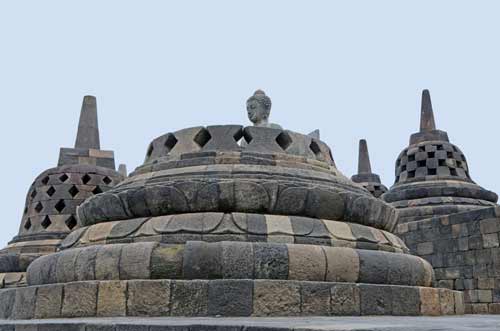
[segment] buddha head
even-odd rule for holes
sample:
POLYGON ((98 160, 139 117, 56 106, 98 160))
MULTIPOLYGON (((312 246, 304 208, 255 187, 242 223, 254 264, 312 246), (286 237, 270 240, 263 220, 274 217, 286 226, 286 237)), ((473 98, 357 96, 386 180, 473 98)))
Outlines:
POLYGON ((271 99, 261 90, 257 90, 247 101, 247 111, 249 120, 256 126, 267 126, 271 108, 272 105, 271 99))

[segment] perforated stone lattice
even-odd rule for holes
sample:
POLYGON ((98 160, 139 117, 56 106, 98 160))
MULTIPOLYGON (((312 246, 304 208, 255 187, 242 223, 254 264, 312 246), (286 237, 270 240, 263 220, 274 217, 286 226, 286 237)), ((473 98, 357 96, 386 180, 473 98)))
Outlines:
POLYGON ((77 226, 77 221, 75 217, 77 206, 90 196, 105 192, 115 185, 120 179, 109 176, 92 173, 54 173, 43 176, 34 183, 28 195, 28 200, 24 212, 20 234, 25 235, 41 232, 56 232, 72 230, 77 226))
POLYGON ((438 178, 458 179, 470 182, 471 181, 468 167, 466 159, 463 153, 454 145, 446 142, 424 142, 415 146, 411 146, 403 151, 398 158, 396 164, 396 184, 415 181, 430 180, 434 180, 438 178))

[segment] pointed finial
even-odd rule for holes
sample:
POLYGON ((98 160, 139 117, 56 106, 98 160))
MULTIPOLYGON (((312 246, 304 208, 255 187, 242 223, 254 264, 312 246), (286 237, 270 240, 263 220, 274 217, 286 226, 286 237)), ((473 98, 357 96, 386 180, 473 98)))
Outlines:
POLYGON ((125 164, 120 164, 118 170, 118 171, 123 177, 127 177, 128 176, 127 167, 125 164))
POLYGON ((308 136, 312 137, 312 138, 320 140, 320 131, 321 130, 317 129, 308 134, 308 136))
POLYGON ((76 141, 75 144, 75 148, 96 149, 100 149, 100 143, 97 112, 96 99, 94 96, 85 96, 83 100, 76 141))
POLYGON ((427 132, 436 130, 436 127, 434 117, 430 95, 429 90, 425 89, 422 93, 421 112, 421 119, 420 132, 427 132))
POLYGON ((367 143, 365 139, 361 139, 359 143, 359 149, 358 170, 358 174, 371 174, 371 167, 368 150, 367 143))

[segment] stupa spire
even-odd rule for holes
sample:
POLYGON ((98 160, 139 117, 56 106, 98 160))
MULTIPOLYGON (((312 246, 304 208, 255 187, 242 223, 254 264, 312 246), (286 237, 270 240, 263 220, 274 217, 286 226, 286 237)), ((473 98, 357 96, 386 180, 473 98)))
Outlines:
POLYGON ((83 100, 76 141, 75 144, 75 148, 96 149, 100 149, 100 143, 97 112, 96 98, 93 96, 85 96, 83 100))
POLYGON ((371 165, 368 151, 367 142, 364 138, 359 141, 359 149, 358 170, 358 174, 370 174, 372 173, 371 169, 371 165))
POLYGON ((422 93, 421 110, 421 117, 420 132, 427 132, 436 130, 435 120, 434 117, 431 99, 430 95, 429 90, 425 89, 422 93))

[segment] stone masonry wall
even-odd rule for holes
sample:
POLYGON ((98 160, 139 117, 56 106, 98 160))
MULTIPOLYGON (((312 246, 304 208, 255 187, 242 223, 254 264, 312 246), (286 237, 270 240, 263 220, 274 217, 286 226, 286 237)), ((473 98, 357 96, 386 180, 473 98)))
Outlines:
POLYGON ((466 306, 466 313, 486 314, 500 314, 500 246, 499 242, 500 226, 500 207, 487 208, 398 225, 399 236, 404 240, 412 252, 430 262, 434 268, 437 282, 436 286, 464 291, 464 295, 466 306))

